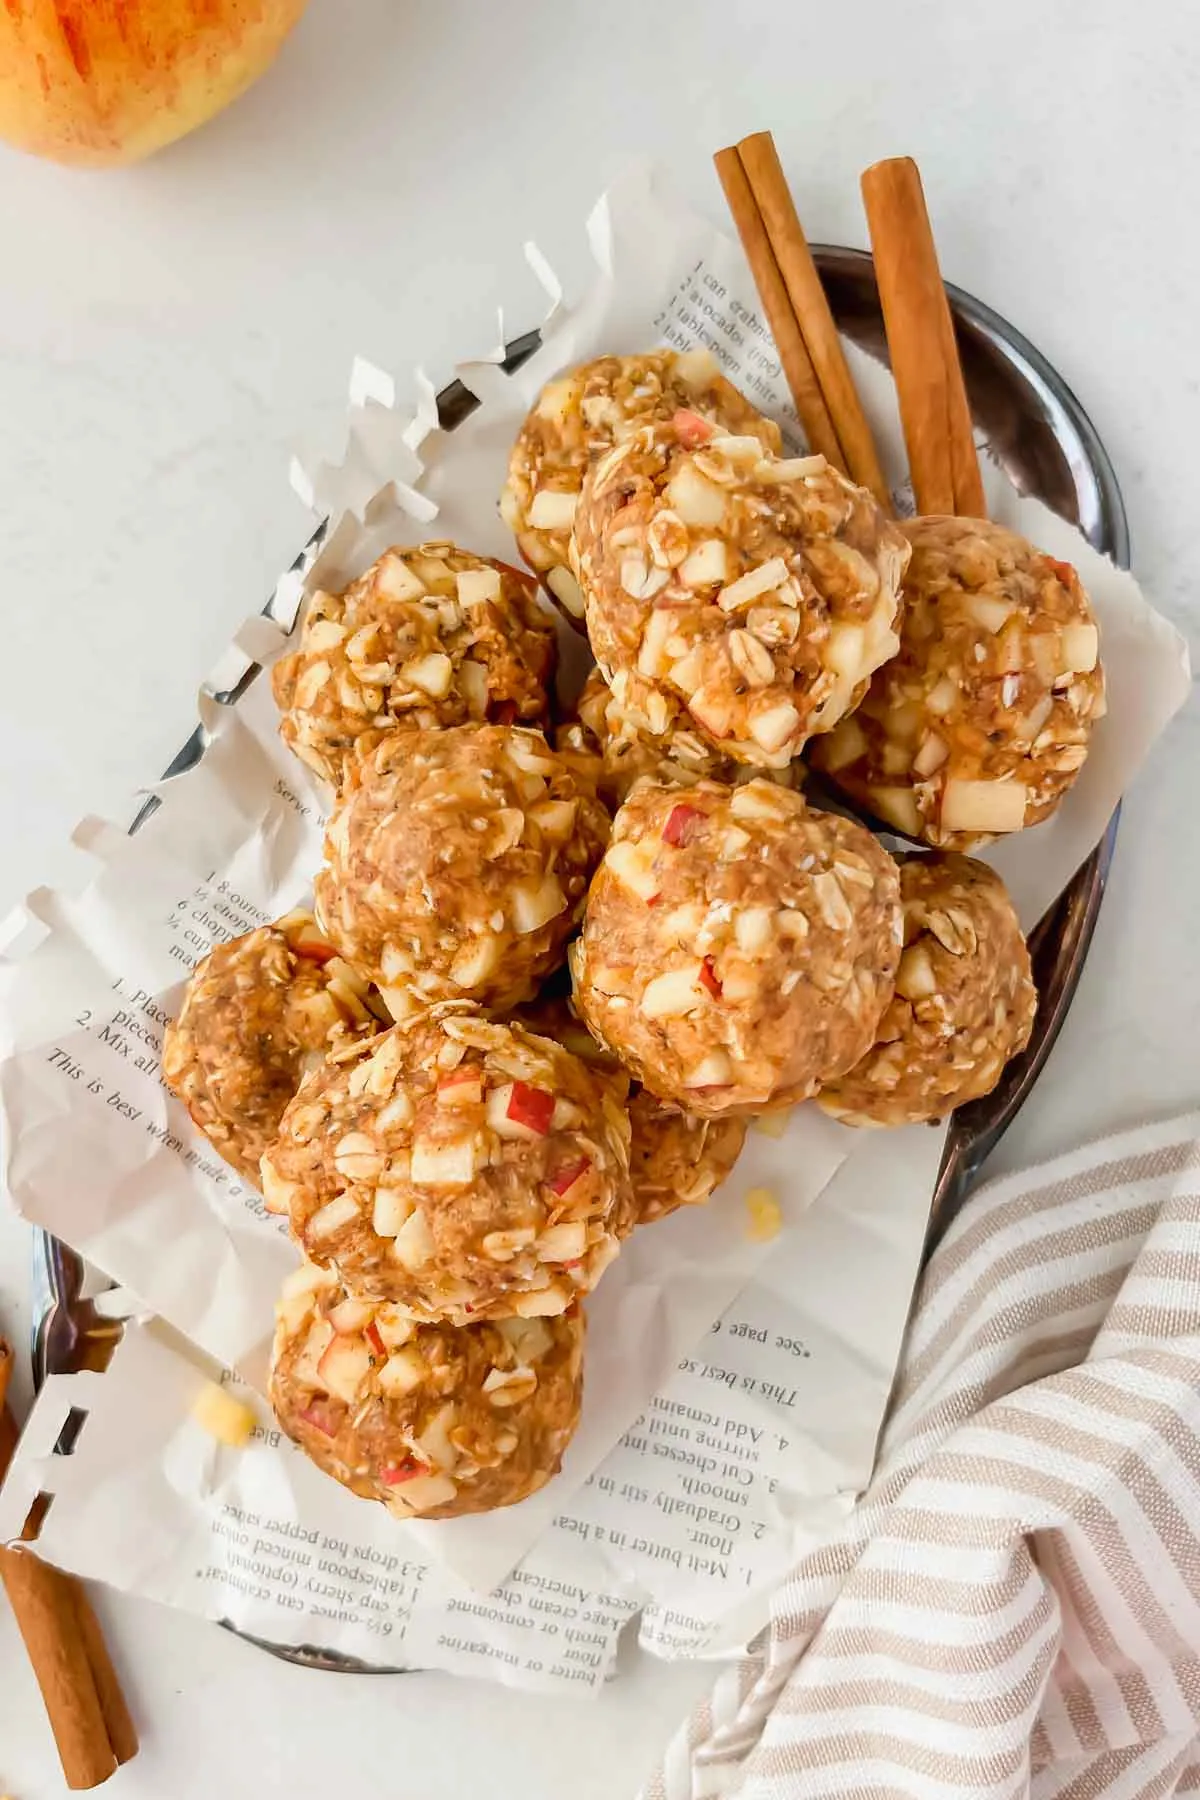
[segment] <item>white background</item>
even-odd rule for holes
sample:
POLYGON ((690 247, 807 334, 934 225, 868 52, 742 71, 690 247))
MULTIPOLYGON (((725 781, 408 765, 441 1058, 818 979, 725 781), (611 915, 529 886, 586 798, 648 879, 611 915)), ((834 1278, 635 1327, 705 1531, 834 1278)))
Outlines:
MULTIPOLYGON (((138 170, 76 173, 0 151, 0 468, 4 639, 0 663, 0 911, 33 884, 81 877, 65 834, 85 811, 127 818, 130 791, 161 768, 190 728, 194 685, 306 535, 306 519, 284 482, 290 448, 335 429, 354 352, 399 368, 419 359, 435 378, 495 337, 494 301, 504 298, 511 333, 537 312, 519 244, 532 235, 568 274, 584 265, 577 223, 625 155, 656 154, 695 203, 722 216, 709 153, 751 129, 773 128, 811 238, 865 244, 856 176, 875 157, 907 151, 922 164, 946 275, 987 299, 1031 335, 1078 391, 1110 449, 1128 502, 1137 571, 1154 600, 1200 643, 1197 517, 1196 195, 1200 192, 1200 17, 1176 0, 861 1, 828 7, 797 0, 692 0, 669 8, 645 0, 316 0, 269 79, 216 124, 138 170)), ((642 1666, 596 1702, 541 1702, 435 1676, 347 1679, 288 1670, 217 1630, 117 1599, 104 1611, 144 1738, 143 1754, 106 1789, 117 1800, 379 1791, 446 1800, 476 1789, 526 1800, 631 1794, 684 1707, 708 1685, 706 1671, 642 1666)), ((1191 706, 1128 801, 1117 862, 1088 974, 1047 1076, 999 1155, 1007 1167, 1198 1100, 1197 795, 1200 720, 1191 706)), ((0 1614, 0 1791, 35 1800, 62 1792, 57 1765, 9 1618, 0 1614)), ((27 1257, 22 1230, 0 1219, 0 1318, 11 1335, 24 1332, 27 1257)))

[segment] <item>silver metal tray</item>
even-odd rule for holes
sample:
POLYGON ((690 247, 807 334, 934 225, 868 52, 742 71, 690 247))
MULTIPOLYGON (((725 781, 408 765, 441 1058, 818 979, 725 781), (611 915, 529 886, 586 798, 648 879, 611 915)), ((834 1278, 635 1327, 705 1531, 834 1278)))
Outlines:
MULTIPOLYGON (((1020 491, 1036 496, 1080 529, 1093 546, 1127 567, 1129 547, 1124 504, 1106 451, 1075 396, 1045 358, 1007 321, 961 289, 949 289, 973 416, 994 454, 1020 491)), ((1105 836, 1036 928, 1029 941, 1040 1000, 1030 1045, 1008 1068, 994 1093, 954 1113, 932 1201, 929 1247, 962 1205, 984 1164, 1038 1079, 1068 1011, 1088 953, 1116 840, 1118 817, 1115 813, 1105 836)), ((38 1386, 48 1374, 104 1367, 113 1349, 114 1326, 98 1316, 84 1291, 88 1273, 80 1257, 59 1241, 39 1231, 34 1244, 33 1373, 38 1386)), ((885 361, 886 346, 872 262, 867 252, 818 245, 814 251, 838 324, 848 337, 885 361)), ((249 1639, 289 1661, 333 1671, 399 1673, 313 1646, 285 1647, 249 1639)), ((437 395, 441 428, 453 431, 478 405, 474 397, 457 379, 437 395)), ((205 752, 205 731, 198 725, 165 772, 168 777, 193 766, 205 752)), ((507 345, 506 369, 516 369, 539 347, 540 335, 533 331, 507 345)), ((328 522, 319 526, 293 567, 304 573, 324 542, 328 522)), ((261 671, 252 666, 234 689, 213 698, 232 705, 261 671)), ((129 827, 138 831, 159 803, 151 797, 129 827)))

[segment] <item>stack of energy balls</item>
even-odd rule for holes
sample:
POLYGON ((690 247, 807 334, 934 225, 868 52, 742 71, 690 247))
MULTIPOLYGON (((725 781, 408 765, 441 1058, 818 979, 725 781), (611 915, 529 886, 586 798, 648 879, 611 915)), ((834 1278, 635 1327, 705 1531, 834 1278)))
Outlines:
POLYGON ((530 575, 448 543, 391 549, 342 594, 315 594, 273 679, 284 739, 334 794, 313 908, 217 948, 194 972, 164 1051, 164 1075, 212 1143, 284 1215, 305 1257, 278 1303, 272 1398, 282 1425, 335 1479, 404 1516, 447 1517, 518 1502, 554 1474, 580 1414, 585 1299, 635 1228, 708 1198, 735 1164, 749 1120, 811 1099, 854 1126, 930 1121, 989 1091, 1030 1035, 1036 1000, 1025 943, 1002 881, 964 851, 1047 817, 1079 773, 1104 696, 1096 622, 1075 572, 989 522, 935 517, 897 524, 820 456, 793 457, 706 353, 657 352, 590 362, 546 386, 515 443, 500 509, 523 557, 571 627, 588 636, 596 661, 573 710, 554 696, 556 626, 530 575), (868 816, 929 849, 893 857, 863 822, 809 805, 800 791, 803 752, 868 816))

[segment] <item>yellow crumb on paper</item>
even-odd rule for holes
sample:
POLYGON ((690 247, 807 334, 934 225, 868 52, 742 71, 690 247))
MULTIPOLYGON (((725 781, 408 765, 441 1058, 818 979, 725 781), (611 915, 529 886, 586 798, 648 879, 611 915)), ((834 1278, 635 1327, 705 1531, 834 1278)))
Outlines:
POLYGON ((248 1441, 256 1423, 255 1414, 248 1405, 232 1396, 217 1384, 209 1381, 198 1394, 191 1409, 192 1417, 211 1435, 220 1442, 230 1447, 240 1447, 248 1441))
POLYGON ((753 1122, 754 1129, 770 1139, 779 1139, 784 1135, 790 1122, 792 1109, 786 1109, 758 1116, 753 1122))
POLYGON ((755 1187, 748 1191, 745 1201, 748 1218, 746 1230, 749 1237, 755 1242, 766 1242, 777 1236, 782 1228, 783 1220, 782 1210, 774 1193, 766 1187, 755 1187))

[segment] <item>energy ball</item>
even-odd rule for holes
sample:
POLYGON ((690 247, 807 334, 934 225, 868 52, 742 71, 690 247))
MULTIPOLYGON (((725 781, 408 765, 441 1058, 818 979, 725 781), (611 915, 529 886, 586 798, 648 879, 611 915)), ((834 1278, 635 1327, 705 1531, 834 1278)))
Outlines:
POLYGON ((742 1108, 756 1113, 794 1103, 853 1066, 869 1050, 892 991, 902 932, 898 870, 888 855, 863 827, 837 816, 810 810, 798 794, 757 779, 735 789, 705 781, 685 791, 646 782, 636 787, 616 818, 612 841, 591 888, 582 934, 571 952, 576 1006, 590 1029, 657 1098, 707 1118, 742 1108))
POLYGON ((474 1008, 445 1009, 341 1052, 308 1080, 282 1118, 278 1140, 263 1159, 264 1188, 272 1207, 289 1212, 292 1233, 310 1260, 335 1270, 351 1291, 365 1298, 395 1301, 415 1320, 461 1324, 489 1317, 558 1315, 593 1287, 634 1222, 628 1170, 629 1125, 622 1102, 609 1083, 556 1044, 516 1026, 489 1023, 474 1008))
POLYGON ((258 1188, 260 1156, 274 1140, 284 1111, 306 1073, 320 1066, 329 1052, 380 1029, 379 1021, 368 1008, 366 983, 341 959, 307 912, 296 912, 214 948, 195 968, 185 988, 179 1017, 165 1030, 161 1069, 167 1086, 186 1106, 194 1124, 246 1182, 258 1188))
POLYGON ((1105 710, 1098 628, 1086 593, 1074 568, 1040 552, 1024 538, 988 521, 936 516, 903 523, 913 550, 903 589, 905 607, 899 655, 875 676, 860 710, 812 747, 811 759, 857 802, 907 836, 943 848, 969 849, 1043 820, 1054 811, 1085 762, 1092 726, 1105 710))
POLYGON ((778 427, 758 414, 748 401, 720 372, 714 358, 705 350, 680 353, 662 350, 636 356, 605 356, 558 377, 544 388, 514 443, 500 513, 516 535, 521 554, 540 577, 570 623, 584 631, 584 599, 569 564, 569 546, 576 503, 589 462, 644 424, 669 420, 678 412, 728 433, 750 434, 769 451, 779 451, 781 441, 778 427))
POLYGON ((659 690, 624 672, 617 675, 611 689, 598 668, 591 670, 576 703, 576 717, 560 727, 555 740, 561 749, 590 752, 597 760, 600 795, 614 808, 622 803, 637 780, 648 778, 687 786, 703 778, 730 779, 735 766, 712 749, 711 745, 693 728, 679 705, 672 705, 659 690))
POLYGON ((831 730, 859 699, 872 672, 896 653, 900 579, 908 557, 908 544, 865 489, 856 487, 819 456, 782 459, 765 452, 758 438, 683 425, 675 423, 640 429, 593 464, 585 480, 576 516, 573 542, 593 651, 611 684, 623 673, 637 674, 673 706, 682 706, 701 735, 722 755, 758 768, 785 768, 811 735, 831 730))
MULTIPOLYGON (((576 717, 560 727, 555 740, 560 750, 591 755, 600 796, 614 811, 622 804, 636 782, 645 778, 685 787, 705 778, 732 784, 760 777, 762 773, 717 753, 695 729, 681 707, 671 705, 661 692, 630 672, 618 672, 610 689, 598 668, 590 672, 576 704, 576 717)), ((804 767, 798 760, 766 775, 783 785, 799 786, 804 767)))
POLYGON ((538 1036, 549 1038, 583 1062, 594 1071, 612 1079, 623 1101, 628 1096, 629 1080, 620 1063, 592 1034, 574 1012, 566 995, 542 993, 514 1015, 513 1021, 538 1036))
POLYGON ((277 1310, 270 1397, 280 1424, 323 1471, 361 1497, 378 1500, 400 1518, 444 1519, 509 1506, 538 1491, 556 1472, 578 1421, 582 1388, 583 1315, 578 1306, 555 1318, 510 1318, 458 1327, 415 1324, 395 1307, 350 1295, 331 1272, 307 1263, 287 1279, 277 1310))
POLYGON ((589 879, 608 837, 609 816, 593 791, 539 733, 506 725, 395 734, 359 760, 326 832, 326 866, 315 879, 317 916, 346 959, 379 984, 394 1018, 404 1018, 423 1005, 463 996, 501 1010, 520 1004, 563 961, 566 943, 581 915, 589 879))
POLYGON ((392 548, 342 594, 316 593, 301 628, 299 648, 276 663, 271 679, 281 715, 280 735, 309 768, 337 789, 342 786, 348 761, 396 729, 459 725, 473 721, 544 723, 556 657, 556 640, 552 617, 540 606, 535 584, 522 572, 441 542, 410 549, 392 548))
POLYGON ((820 1106, 847 1124, 892 1126, 940 1119, 959 1105, 992 1092, 1009 1060, 1027 1046, 1038 1004, 1028 951, 1004 882, 985 864, 953 852, 904 857, 900 868, 905 944, 896 977, 896 992, 880 1023, 876 1044, 858 1064, 818 1094, 820 1106))
POLYGON ((639 1225, 662 1219, 680 1207, 705 1203, 731 1172, 743 1148, 747 1128, 744 1119, 734 1115, 708 1119, 664 1105, 645 1089, 639 1089, 630 1101, 631 1137, 631 1173, 639 1225))

